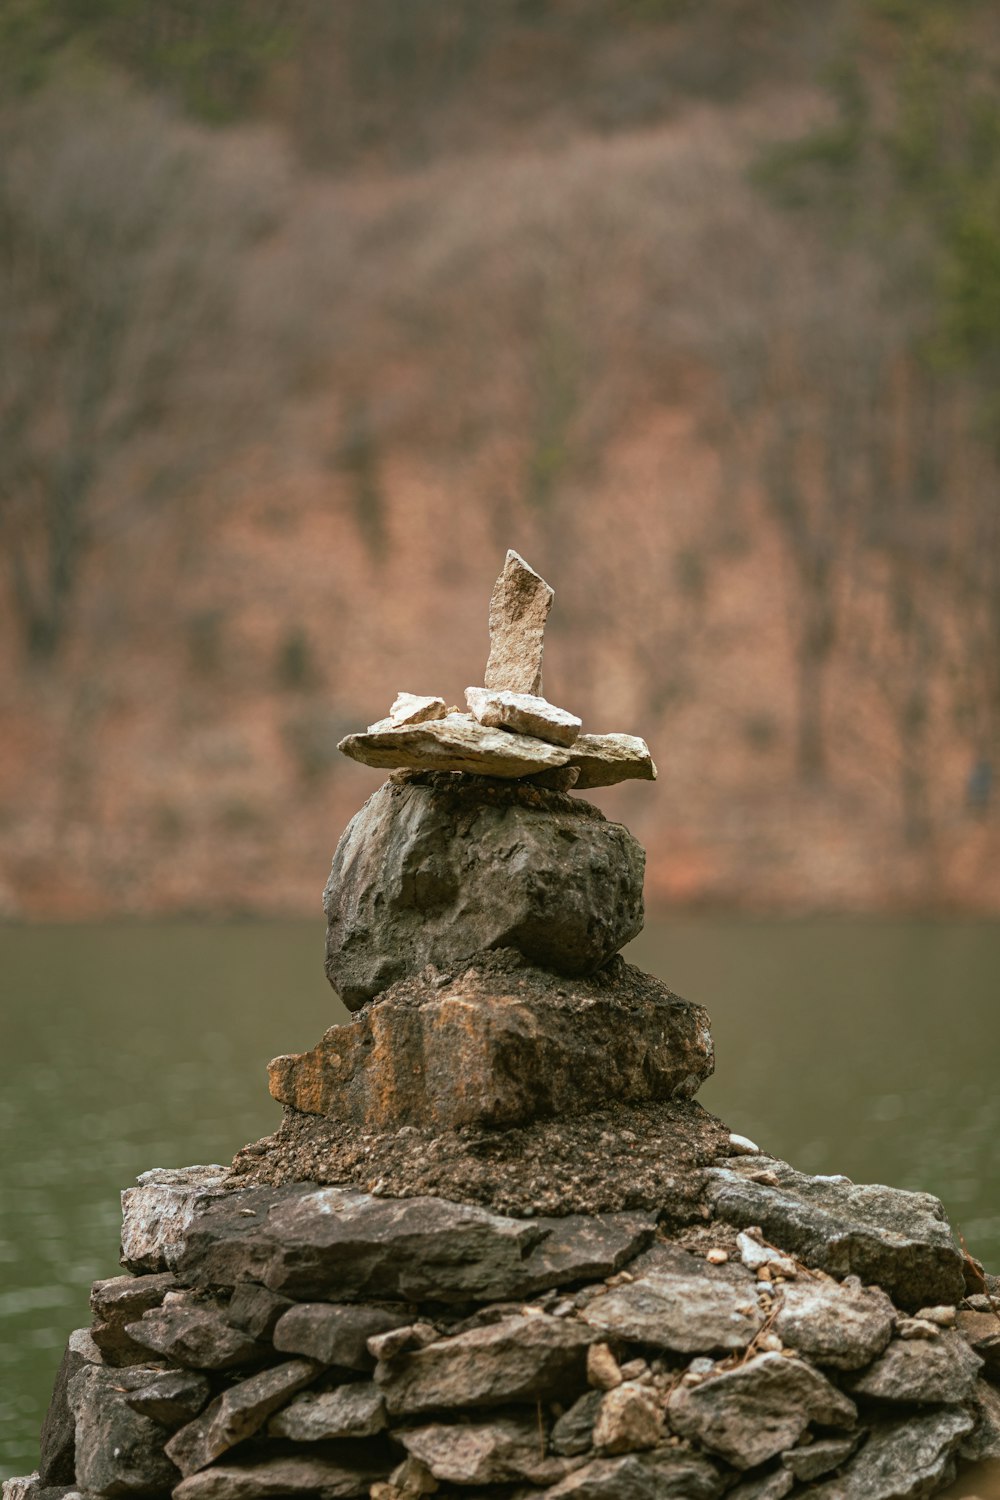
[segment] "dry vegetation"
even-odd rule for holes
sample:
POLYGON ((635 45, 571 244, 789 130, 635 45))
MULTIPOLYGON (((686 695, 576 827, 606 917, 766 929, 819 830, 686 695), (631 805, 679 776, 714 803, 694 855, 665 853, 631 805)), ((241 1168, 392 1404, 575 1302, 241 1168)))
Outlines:
MULTIPOLYGON (((0 111, 0 723, 0 910, 12 916, 142 912, 314 911, 338 830, 377 779, 335 754, 338 737, 380 715, 398 688, 459 696, 483 671, 487 592, 506 545, 517 545, 557 586, 545 686, 593 728, 643 732, 661 768, 658 790, 623 788, 602 798, 650 847, 650 898, 779 907, 1000 909, 999 825, 969 769, 1000 757, 1000 509, 981 369, 927 354, 933 333, 925 231, 901 212, 887 231, 885 167, 859 156, 849 198, 828 190, 812 152, 819 202, 792 212, 780 199, 800 143, 833 138, 853 117, 821 85, 858 5, 795 5, 770 29, 752 4, 440 3, 302 4, 294 29, 282 4, 212 5, 203 14, 241 27, 244 68, 227 73, 180 1, 111 20, 83 55, 57 31, 64 6, 23 3, 56 28, 49 67, 0 111)), ((883 17, 860 59, 878 77, 883 17)))

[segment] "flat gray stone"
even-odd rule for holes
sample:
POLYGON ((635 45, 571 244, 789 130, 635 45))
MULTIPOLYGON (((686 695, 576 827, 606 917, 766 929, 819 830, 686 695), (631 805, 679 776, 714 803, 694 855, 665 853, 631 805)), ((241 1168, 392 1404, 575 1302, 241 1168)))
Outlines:
POLYGON ((510 549, 491 596, 489 608, 490 652, 483 679, 487 688, 536 695, 542 691, 542 661, 545 625, 555 592, 516 551, 510 549))
MULTIPOLYGON (((450 972, 479 951, 512 947, 543 967, 572 976, 593 973, 642 929, 644 852, 632 835, 587 803, 530 787, 497 788, 444 777, 384 784, 351 820, 337 847, 323 899, 328 922, 326 976, 350 1009, 357 1009, 396 982, 431 965, 450 972)), ((525 743, 523 737, 492 731, 511 743, 525 743)))
POLYGON ((82 1490, 103 1496, 154 1496, 172 1488, 177 1479, 177 1470, 163 1452, 168 1433, 159 1423, 131 1409, 125 1397, 157 1371, 136 1367, 121 1369, 87 1364, 74 1375, 68 1385, 68 1401, 75 1420, 75 1446, 76 1482, 82 1490))
POLYGON ((318 1496, 320 1500, 348 1500, 355 1496, 367 1496, 372 1484, 388 1475, 394 1462, 390 1454, 376 1448, 370 1440, 356 1443, 341 1443, 321 1452, 312 1450, 305 1454, 284 1453, 254 1461, 213 1465, 186 1478, 172 1490, 172 1500, 280 1500, 287 1496, 318 1496))
POLYGON ((125 1330, 126 1324, 137 1320, 147 1311, 159 1306, 167 1292, 177 1289, 178 1282, 171 1272, 136 1276, 126 1275, 97 1281, 91 1286, 90 1303, 94 1319, 90 1333, 107 1363, 117 1366, 148 1363, 149 1351, 133 1341, 125 1330))
POLYGON ((348 757, 376 769, 461 772, 504 779, 519 778, 567 765, 571 752, 541 739, 482 726, 471 714, 452 712, 443 718, 415 724, 376 726, 368 732, 350 734, 339 742, 338 749, 348 757))
POLYGON ((229 1172, 228 1168, 217 1164, 176 1169, 153 1169, 140 1175, 135 1187, 124 1190, 121 1195, 123 1219, 121 1238, 121 1264, 134 1272, 161 1272, 172 1269, 184 1240, 186 1227, 198 1206, 226 1191, 224 1184, 229 1172))
POLYGON ((812 1177, 770 1157, 733 1158, 730 1166, 711 1169, 708 1194, 715 1215, 739 1228, 759 1225, 768 1239, 807 1264, 841 1277, 854 1272, 866 1283, 877 1283, 902 1307, 913 1310, 924 1305, 959 1302, 965 1289, 962 1260, 939 1200, 928 1194, 909 1192, 878 1185, 856 1185, 841 1178, 812 1177), (772 1173, 778 1184, 753 1181, 754 1173, 772 1173))
POLYGON ((465 696, 469 709, 478 722, 492 728, 503 728, 515 733, 531 735, 550 743, 566 747, 572 746, 583 726, 580 718, 538 696, 528 694, 474 687, 466 687, 465 696))
POLYGON ((457 1423, 438 1422, 399 1430, 394 1435, 414 1457, 426 1466, 437 1480, 460 1485, 493 1485, 524 1481, 537 1485, 554 1484, 574 1465, 567 1459, 545 1454, 544 1431, 540 1431, 538 1414, 532 1413, 492 1414, 488 1420, 457 1423))
POLYGON ((882 1354, 865 1370, 849 1379, 851 1393, 882 1401, 918 1404, 948 1404, 966 1401, 974 1395, 982 1363, 957 1332, 943 1332, 938 1338, 910 1340, 893 1339, 882 1354))
POLYGON ((305 1355, 325 1364, 362 1372, 374 1371, 376 1361, 368 1351, 368 1340, 374 1336, 409 1324, 412 1320, 406 1310, 370 1307, 356 1304, 310 1302, 293 1305, 280 1319, 274 1331, 274 1346, 281 1352, 305 1355))
POLYGON ((762 1314, 757 1304, 755 1281, 742 1266, 729 1263, 715 1267, 699 1257, 671 1246, 657 1245, 654 1269, 645 1271, 634 1280, 610 1290, 589 1303, 581 1316, 591 1327, 615 1337, 681 1353, 745 1349, 762 1324, 762 1314))
POLYGON ((767 1473, 743 1481, 727 1492, 727 1500, 782 1500, 791 1492, 795 1485, 795 1476, 785 1467, 771 1468, 767 1473))
POLYGON ((863 1435, 859 1433, 851 1436, 823 1439, 785 1452, 782 1456, 782 1462, 795 1478, 804 1482, 813 1480, 845 1464, 858 1446, 863 1435))
POLYGON ((52 1393, 40 1433, 38 1484, 41 1488, 71 1485, 75 1483, 75 1422, 68 1403, 69 1380, 88 1364, 102 1365, 104 1361, 88 1330, 80 1329, 71 1333, 54 1381, 52 1393))
POLYGON ((878 1288, 865 1288, 858 1284, 804 1278, 782 1288, 773 1330, 783 1343, 807 1355, 816 1363, 842 1370, 856 1370, 868 1364, 885 1349, 892 1334, 895 1310, 888 1296, 878 1288))
POLYGON ((127 1404, 135 1411, 154 1420, 170 1430, 193 1419, 207 1404, 211 1395, 211 1387, 208 1379, 200 1373, 187 1370, 165 1370, 153 1373, 138 1387, 129 1391, 125 1397, 127 1404))
POLYGON ((963 1410, 950 1409, 874 1425, 867 1440, 840 1476, 820 1484, 810 1491, 810 1500, 921 1500, 936 1493, 954 1478, 957 1452, 974 1425, 973 1418, 963 1410))
POLYGON ((572 1473, 545 1492, 546 1500, 716 1500, 724 1492, 725 1480, 708 1458, 684 1449, 662 1447, 651 1452, 596 1459, 572 1473))
POLYGON ((262 1363, 270 1356, 267 1346, 230 1325, 221 1307, 212 1302, 200 1301, 176 1294, 169 1294, 164 1304, 147 1312, 137 1321, 126 1325, 125 1331, 136 1344, 149 1351, 196 1370, 232 1370, 262 1363))
POLYGON ((1000 1391, 986 1380, 979 1378, 972 1397, 966 1407, 975 1420, 975 1428, 965 1437, 960 1450, 960 1457, 974 1461, 1000 1459, 1000 1391))
POLYGON ((812 1422, 837 1428, 853 1426, 857 1416, 856 1406, 818 1371, 800 1359, 769 1352, 754 1357, 742 1365, 707 1379, 695 1386, 676 1386, 668 1401, 668 1419, 674 1430, 720 1454, 737 1469, 748 1469, 765 1462, 795 1445, 812 1422))
POLYGON ((384 1199, 349 1188, 297 1183, 278 1188, 247 1189, 209 1203, 189 1228, 182 1264, 185 1276, 210 1285, 233 1286, 244 1280, 258 1281, 283 1294, 302 1300, 381 1300, 458 1302, 504 1300, 523 1277, 523 1259, 545 1234, 535 1223, 494 1214, 485 1209, 434 1198, 384 1199))
POLYGON ((656 780, 657 771, 646 742, 640 737, 621 733, 597 734, 585 734, 581 733, 570 748, 566 764, 580 772, 574 786, 577 791, 616 784, 629 779, 656 780))
POLYGON ((377 1367, 375 1376, 392 1417, 421 1416, 446 1408, 461 1409, 569 1398, 586 1388, 586 1353, 594 1335, 580 1323, 541 1315, 510 1315, 499 1322, 435 1342, 377 1367))
POLYGON ((270 1435, 300 1442, 312 1442, 338 1439, 372 1437, 383 1431, 387 1424, 384 1400, 378 1388, 371 1381, 359 1381, 323 1389, 311 1389, 303 1392, 271 1418, 268 1429, 270 1435))
POLYGON ((317 1363, 303 1359, 294 1359, 266 1369, 226 1389, 197 1417, 178 1431, 166 1445, 167 1455, 185 1477, 203 1469, 235 1445, 259 1430, 271 1414, 318 1375, 321 1368, 317 1363))

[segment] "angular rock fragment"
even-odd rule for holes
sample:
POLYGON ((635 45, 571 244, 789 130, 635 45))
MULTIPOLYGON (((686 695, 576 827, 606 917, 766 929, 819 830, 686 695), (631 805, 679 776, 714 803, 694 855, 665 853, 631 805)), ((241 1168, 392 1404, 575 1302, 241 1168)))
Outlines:
POLYGON ((418 1416, 444 1408, 468 1408, 566 1398, 583 1390, 586 1382, 586 1353, 594 1335, 580 1324, 543 1315, 507 1317, 498 1323, 438 1341, 377 1368, 376 1376, 391 1416, 418 1416))
POLYGON ((620 1385, 623 1380, 622 1371, 609 1345, 605 1343, 593 1343, 588 1350, 586 1371, 588 1383, 592 1388, 604 1392, 609 1391, 620 1385))
POLYGON ((710 1350, 743 1350, 761 1327, 762 1320, 753 1279, 741 1265, 712 1266, 702 1259, 669 1245, 656 1246, 655 1268, 644 1272, 633 1281, 613 1289, 589 1303, 582 1315, 586 1322, 603 1333, 655 1347, 689 1354, 710 1350))
POLYGON ((956 1403, 970 1399, 974 1393, 982 1362, 957 1333, 946 1332, 934 1340, 892 1340, 882 1354, 865 1370, 849 1379, 851 1393, 884 1401, 919 1404, 956 1403))
POLYGON ((655 1216, 642 1213, 622 1212, 591 1215, 567 1215, 561 1218, 538 1218, 535 1222, 545 1235, 525 1259, 523 1278, 513 1295, 525 1297, 554 1288, 610 1276, 629 1262, 652 1241, 656 1228, 655 1216))
POLYGON ((469 686, 465 691, 467 704, 474 717, 487 727, 507 729, 511 732, 530 735, 547 742, 566 747, 572 746, 583 726, 580 718, 538 696, 527 694, 469 686))
POLYGON ((302 1114, 317 1114, 375 1131, 407 1125, 451 1129, 465 1125, 510 1129, 543 1118, 607 1107, 608 1103, 691 1098, 715 1064, 707 1013, 676 996, 657 981, 625 967, 620 983, 609 977, 600 982, 572 981, 559 993, 525 989, 540 971, 488 980, 475 968, 446 983, 408 982, 408 995, 388 994, 348 1024, 332 1027, 312 1051, 273 1059, 268 1070, 271 1096, 302 1114))
POLYGON ((175 1169, 153 1169, 140 1175, 135 1187, 124 1190, 121 1195, 123 1218, 121 1238, 121 1264, 133 1272, 162 1272, 173 1268, 188 1225, 197 1208, 214 1197, 224 1193, 229 1169, 219 1164, 175 1169))
POLYGON ((773 1329, 785 1344, 807 1355, 817 1363, 841 1370, 856 1370, 868 1364, 886 1348, 892 1333, 895 1311, 889 1298, 877 1287, 864 1288, 859 1284, 804 1279, 783 1289, 773 1329))
POLYGON ((961 1409, 947 1409, 876 1425, 861 1448, 839 1476, 821 1483, 809 1492, 811 1500, 923 1500, 951 1481, 955 1472, 955 1456, 963 1439, 973 1428, 973 1418, 961 1409))
POLYGON ((585 1393, 555 1422, 551 1435, 551 1447, 555 1453, 568 1456, 584 1454, 592 1447, 593 1431, 603 1396, 603 1391, 596 1389, 585 1393))
POLYGON ((320 1303, 302 1303, 293 1306, 283 1315, 274 1331, 274 1345, 280 1352, 302 1354, 326 1364, 363 1372, 373 1371, 376 1362, 367 1348, 369 1337, 407 1325, 411 1320, 405 1310, 370 1307, 356 1304, 320 1303))
POLYGON ((965 1437, 960 1450, 960 1456, 966 1459, 977 1461, 1000 1459, 1000 1391, 986 1380, 979 1379, 967 1408, 975 1421, 975 1428, 965 1437))
POLYGON ((655 1448, 663 1436, 663 1416, 654 1391, 634 1382, 624 1382, 604 1393, 593 1432, 594 1446, 605 1455, 616 1455, 655 1448))
POLYGON ((782 1500, 795 1488, 795 1477, 789 1470, 779 1466, 757 1476, 743 1481, 727 1492, 727 1500, 782 1500))
POLYGON ((209 1285, 228 1286, 250 1279, 297 1299, 383 1300, 455 1302, 502 1300, 523 1275, 523 1259, 544 1234, 533 1222, 503 1217, 483 1209, 432 1198, 382 1199, 353 1189, 296 1183, 280 1188, 249 1189, 210 1203, 189 1230, 183 1263, 184 1274, 209 1285))
POLYGON ((371 1381, 361 1381, 327 1388, 307 1390, 297 1396, 270 1420, 268 1430, 271 1435, 299 1442, 306 1442, 371 1437, 383 1431, 387 1424, 384 1400, 378 1388, 371 1381))
POLYGON ((369 732, 350 734, 339 742, 338 749, 348 757, 376 769, 459 772, 506 779, 525 777, 550 768, 565 766, 569 761, 570 751, 532 736, 516 735, 482 725, 470 714, 453 712, 440 719, 414 724, 375 726, 369 732))
POLYGON ((135 1411, 154 1420, 166 1428, 172 1429, 193 1419, 209 1401, 211 1389, 208 1379, 202 1374, 187 1370, 164 1370, 157 1372, 148 1372, 148 1378, 139 1386, 128 1391, 125 1397, 127 1404, 135 1411))
POLYGON ((230 1324, 258 1340, 266 1340, 272 1338, 277 1322, 294 1304, 289 1298, 283 1297, 262 1286, 247 1282, 238 1285, 234 1290, 226 1310, 227 1319, 230 1324))
POLYGON ((118 1369, 88 1364, 70 1379, 67 1398, 75 1420, 76 1456, 76 1481, 82 1490, 104 1496, 154 1496, 172 1488, 177 1480, 177 1470, 163 1452, 168 1431, 151 1419, 131 1409, 125 1396, 156 1372, 138 1367, 118 1369))
POLYGON ((785 1452, 782 1456, 782 1463, 797 1479, 804 1482, 818 1478, 843 1465, 851 1456, 860 1443, 863 1433, 859 1433, 845 1437, 827 1438, 785 1452))
POLYGON ((258 1431, 277 1408, 316 1377, 321 1367, 311 1360, 295 1359, 262 1371, 225 1390, 194 1420, 180 1429, 166 1445, 167 1455, 185 1477, 206 1467, 234 1445, 258 1431))
POLYGON ((617 784, 628 779, 656 780, 657 771, 646 742, 639 737, 620 733, 604 734, 580 734, 568 752, 567 765, 580 771, 574 788, 578 791, 617 784))
POLYGON ((725 1488, 725 1481, 719 1471, 707 1458, 685 1449, 662 1447, 650 1452, 596 1459, 574 1472, 545 1492, 546 1500, 717 1500, 725 1488))
MULTIPOLYGON (((594 972, 642 929, 644 851, 623 826, 608 821, 588 803, 527 787, 498 788, 446 778, 385 783, 353 818, 339 841, 323 898, 328 923, 326 975, 350 1009, 356 1009, 400 979, 420 972, 429 962, 448 972, 479 951, 509 946, 550 970, 577 976, 594 972)), ((525 743, 522 738, 490 730, 509 742, 525 743)))
POLYGON ((147 1311, 159 1306, 167 1293, 177 1288, 178 1282, 171 1272, 137 1276, 127 1275, 98 1281, 93 1284, 89 1301, 95 1319, 90 1332, 105 1361, 116 1366, 148 1362, 149 1351, 133 1341, 125 1330, 125 1325, 138 1319, 147 1311))
POLYGON ((882 1286, 899 1306, 913 1309, 929 1303, 958 1302, 964 1291, 963 1263, 939 1200, 928 1194, 910 1192, 877 1185, 856 1185, 842 1178, 810 1177, 773 1158, 734 1158, 731 1166, 711 1169, 709 1195, 715 1215, 740 1228, 759 1226, 770 1241, 809 1264, 841 1277, 854 1272, 865 1282, 882 1286), (770 1171, 774 1183, 757 1181, 763 1167, 770 1171))
POLYGON ((448 712, 443 698, 435 696, 422 696, 400 691, 396 697, 386 718, 369 726, 368 733, 376 733, 386 728, 423 723, 444 718, 448 712))
POLYGON ((992 1312, 963 1311, 957 1314, 956 1327, 968 1344, 983 1361, 990 1378, 996 1379, 1000 1374, 1000 1319, 992 1312))
POLYGON ((71 1379, 88 1364, 102 1365, 103 1359, 87 1328, 71 1332, 55 1378, 51 1398, 41 1430, 38 1481, 40 1488, 74 1484, 75 1479, 75 1431, 74 1418, 68 1403, 68 1389, 71 1379))
POLYGON ((812 1422, 834 1427, 852 1427, 858 1414, 855 1405, 816 1370, 801 1360, 785 1358, 779 1353, 765 1353, 694 1386, 677 1386, 669 1398, 668 1419, 675 1432, 703 1443, 740 1470, 755 1467, 794 1445, 812 1422))
POLYGON ((515 1413, 491 1414, 488 1420, 432 1424, 400 1430, 395 1435, 411 1454, 427 1467, 436 1480, 461 1485, 483 1485, 506 1484, 524 1481, 537 1485, 549 1485, 561 1479, 572 1466, 569 1459, 545 1455, 544 1433, 535 1413, 515 1413))
POLYGON ((766 1266, 771 1272, 789 1278, 796 1278, 797 1268, 793 1259, 770 1245, 764 1243, 756 1236, 744 1231, 737 1235, 737 1245, 742 1263, 747 1269, 755 1272, 766 1266))
POLYGON ((389 1473, 394 1461, 388 1451, 380 1449, 368 1439, 357 1443, 343 1443, 304 1454, 288 1451, 251 1461, 213 1465, 186 1478, 172 1490, 173 1500, 280 1500, 287 1496, 319 1496, 321 1500, 348 1500, 352 1497, 367 1495, 372 1484, 389 1473))
POLYGON ((137 1345, 188 1367, 201 1370, 229 1370, 261 1363, 268 1358, 268 1347, 229 1324, 222 1309, 214 1303, 194 1300, 185 1294, 168 1294, 164 1304, 147 1312, 137 1321, 126 1325, 126 1332, 137 1345))
POLYGON ((509 549, 501 572, 494 586, 489 607, 490 652, 483 681, 488 689, 538 695, 542 689, 542 661, 545 625, 555 592, 525 561, 515 550, 509 549))

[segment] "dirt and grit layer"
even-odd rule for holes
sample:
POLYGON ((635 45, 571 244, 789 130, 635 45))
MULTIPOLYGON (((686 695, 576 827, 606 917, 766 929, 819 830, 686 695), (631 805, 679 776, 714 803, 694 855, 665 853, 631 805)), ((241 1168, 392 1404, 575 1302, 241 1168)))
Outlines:
POLYGON ((304 1180, 325 1184, 349 1184, 391 1199, 427 1195, 483 1206, 514 1216, 584 1214, 670 1206, 670 1217, 679 1224, 700 1218, 705 1167, 730 1152, 728 1128, 694 1101, 614 1106, 579 1116, 542 1121, 505 1131, 464 1126, 446 1132, 410 1127, 383 1133, 365 1131, 287 1108, 280 1128, 272 1135, 242 1148, 233 1161, 233 1186, 275 1185, 304 1180))

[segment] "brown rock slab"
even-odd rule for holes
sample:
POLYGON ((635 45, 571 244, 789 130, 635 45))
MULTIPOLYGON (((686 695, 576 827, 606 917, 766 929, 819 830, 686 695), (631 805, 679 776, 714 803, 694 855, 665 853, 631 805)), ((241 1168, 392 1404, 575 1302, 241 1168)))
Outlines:
POLYGON ((553 744, 565 747, 572 746, 580 734, 582 723, 580 718, 536 695, 469 686, 465 689, 465 696, 469 709, 477 720, 488 727, 505 729, 518 734, 529 735, 553 744))
POLYGON ((917 1404, 957 1403, 970 1399, 974 1394, 982 1362, 957 1333, 944 1332, 938 1338, 910 1340, 893 1339, 883 1353, 865 1370, 849 1379, 849 1388, 853 1394, 890 1402, 917 1404))
POLYGON ((654 1390, 634 1382, 624 1382, 604 1393, 593 1431, 594 1446, 604 1454, 613 1455, 645 1450, 654 1448, 663 1436, 663 1415, 654 1390))
POLYGON ((821 1483, 809 1491, 810 1500, 921 1500, 936 1493, 954 1478, 957 1452, 974 1425, 973 1418, 965 1410, 953 1408, 876 1424, 867 1439, 839 1476, 821 1483))
POLYGON ((139 1175, 136 1186, 121 1193, 123 1221, 121 1236, 121 1264, 134 1272, 162 1272, 173 1268, 188 1225, 200 1205, 226 1191, 227 1167, 216 1164, 193 1166, 181 1169, 153 1169, 139 1175))
POLYGON ((536 695, 542 692, 542 661, 545 625, 555 592, 516 551, 510 549, 491 596, 489 608, 490 652, 483 679, 487 688, 536 695))
POLYGON ((892 1334, 895 1310, 889 1298, 878 1288, 864 1288, 857 1281, 841 1283, 823 1280, 803 1280, 793 1285, 784 1285, 775 1319, 774 1330, 784 1343, 823 1365, 843 1370, 856 1370, 868 1364, 885 1349, 892 1334))
POLYGON ((199 1416, 176 1432, 166 1446, 167 1455, 185 1477, 206 1467, 233 1446, 260 1429, 272 1413, 317 1376, 322 1367, 309 1360, 295 1359, 264 1370, 225 1390, 199 1416))
POLYGON ((257 1340, 271 1339, 279 1319, 294 1305, 290 1299, 279 1295, 262 1286, 247 1282, 239 1285, 235 1288, 226 1309, 227 1320, 232 1326, 241 1330, 257 1340))
POLYGON ((797 1480, 805 1482, 818 1478, 843 1465, 851 1456, 860 1443, 863 1432, 844 1437, 822 1439, 788 1451, 782 1454, 782 1464, 797 1480))
POLYGON ((760 1328, 762 1321, 753 1278, 741 1265, 714 1266, 699 1257, 672 1246, 660 1245, 655 1250, 655 1268, 638 1275, 636 1279, 613 1289, 589 1303, 581 1315, 592 1328, 618 1338, 681 1353, 744 1349, 760 1328))
POLYGON ((371 1307, 355 1304, 310 1302, 293 1305, 280 1319, 274 1331, 274 1345, 280 1352, 301 1354, 330 1365, 362 1372, 371 1372, 377 1363, 368 1350, 368 1340, 376 1335, 405 1326, 411 1321, 407 1310, 371 1307))
POLYGON ((269 1088, 274 1099, 304 1114, 318 1114, 371 1129, 426 1126, 442 1130, 470 1124, 511 1129, 538 1118, 577 1113, 618 1101, 689 1099, 712 1070, 714 1058, 707 1014, 677 997, 652 978, 646 978, 641 998, 619 999, 612 988, 585 994, 574 984, 540 1002, 512 987, 510 993, 488 995, 478 986, 467 988, 459 977, 416 1006, 385 998, 348 1024, 331 1028, 312 1052, 276 1058, 269 1066, 269 1088))
POLYGON ((668 1419, 674 1430, 721 1455, 737 1469, 750 1469, 793 1447, 812 1422, 831 1427, 853 1427, 858 1413, 854 1403, 835 1388, 823 1375, 802 1360, 770 1352, 755 1356, 744 1364, 692 1386, 679 1385, 671 1394, 668 1405, 668 1419))
POLYGON ((441 1422, 403 1429, 394 1434, 410 1453, 424 1465, 437 1480, 460 1485, 482 1485, 507 1484, 522 1481, 537 1485, 554 1484, 573 1466, 569 1459, 546 1455, 544 1437, 536 1413, 521 1414, 493 1413, 487 1421, 441 1422))
POLYGON ((154 1420, 131 1409, 126 1396, 157 1372, 137 1367, 122 1369, 86 1364, 68 1383, 68 1401, 75 1420, 76 1482, 82 1490, 103 1496, 155 1496, 171 1489, 177 1480, 177 1470, 163 1452, 168 1431, 154 1420))
POLYGON ((975 1427, 964 1439, 961 1449, 961 1457, 976 1461, 1000 1459, 1000 1391, 986 1380, 979 1378, 976 1383, 975 1392, 966 1407, 975 1420, 975 1427))
POLYGON ((339 742, 338 749, 348 757, 376 769, 460 772, 505 779, 522 777, 568 764, 570 751, 537 738, 486 727, 469 714, 453 712, 440 719, 418 723, 383 726, 385 721, 367 732, 351 734, 339 742))
POLYGON ((197 1372, 186 1370, 165 1370, 158 1372, 148 1372, 148 1378, 125 1395, 126 1402, 133 1410, 158 1422, 169 1430, 193 1419, 207 1404, 211 1395, 211 1387, 208 1378, 197 1372))
POLYGON ((126 1331, 133 1341, 145 1349, 193 1369, 204 1370, 229 1370, 261 1363, 269 1357, 267 1347, 229 1324, 222 1309, 214 1303, 194 1300, 185 1294, 169 1294, 163 1305, 144 1313, 141 1319, 126 1326, 126 1331))
POLYGON ((376 1368, 376 1380, 382 1389, 387 1408, 393 1417, 418 1416, 445 1408, 465 1409, 570 1397, 586 1387, 586 1352, 594 1334, 581 1324, 543 1315, 514 1315, 494 1324, 441 1340, 376 1368))
POLYGON ((353 1443, 343 1443, 307 1453, 284 1452, 254 1461, 213 1465, 186 1478, 172 1490, 173 1500, 280 1500, 287 1496, 318 1496, 320 1500, 348 1500, 352 1497, 367 1495, 372 1484, 390 1473, 393 1461, 390 1455, 368 1440, 353 1443))
POLYGON ((299 1442, 311 1442, 375 1436, 386 1428, 387 1422, 383 1396, 371 1381, 359 1381, 324 1389, 303 1391, 270 1420, 268 1430, 271 1435, 299 1442))
POLYGON ((91 1286, 90 1303, 94 1318, 90 1333, 107 1363, 119 1366, 148 1362, 149 1351, 132 1340, 125 1330, 126 1325, 140 1318, 147 1311, 159 1306, 167 1293, 177 1288, 178 1282, 171 1272, 137 1276, 127 1275, 97 1281, 91 1286))
POLYGON ((962 1311, 957 1314, 956 1327, 968 1344, 983 1361, 991 1379, 1000 1376, 1000 1320, 994 1312, 962 1311))
POLYGON ((656 780, 657 771, 646 742, 639 737, 620 733, 604 734, 580 734, 570 747, 566 764, 580 772, 574 786, 577 791, 617 784, 628 779, 656 780))
POLYGON ((710 1460, 689 1450, 665 1446, 649 1452, 594 1459, 545 1492, 546 1500, 718 1500, 726 1487, 726 1481, 710 1460))
POLYGON ((102 1356, 87 1328, 71 1332, 54 1381, 50 1402, 41 1428, 38 1482, 42 1488, 73 1484, 75 1477, 75 1437, 74 1418, 68 1403, 68 1389, 71 1379, 88 1364, 103 1365, 102 1356))
POLYGON ((386 782, 353 817, 338 844, 323 899, 327 920, 326 976, 351 1010, 429 965, 451 974, 484 950, 516 949, 529 961, 570 976, 591 975, 642 929, 644 850, 622 825, 612 823, 587 802, 530 786, 481 783, 448 775, 386 782))

